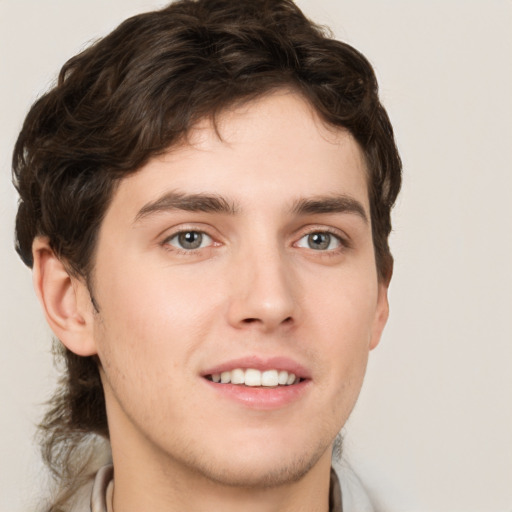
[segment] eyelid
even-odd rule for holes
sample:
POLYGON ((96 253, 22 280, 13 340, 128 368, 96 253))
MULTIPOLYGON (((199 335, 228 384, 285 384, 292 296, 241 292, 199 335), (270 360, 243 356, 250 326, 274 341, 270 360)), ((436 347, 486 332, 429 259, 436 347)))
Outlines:
POLYGON ((219 236, 217 236, 212 233, 213 229, 204 224, 194 224, 180 224, 171 228, 167 228, 160 236, 161 241, 158 243, 160 245, 168 250, 190 254, 191 253, 214 246, 221 245, 219 241, 219 236), (196 232, 208 237, 211 241, 207 246, 194 249, 186 249, 170 244, 169 241, 183 233, 187 233, 188 232, 196 232))
POLYGON ((202 231, 194 230, 186 230, 184 231, 180 231, 168 237, 164 242, 165 243, 172 246, 177 249, 189 252, 196 250, 203 249, 212 245, 213 245, 213 238, 206 233, 202 231), (187 249, 178 245, 175 245, 171 242, 179 239, 180 235, 185 233, 195 233, 200 234, 202 238, 200 247, 195 248, 191 249, 187 249), (206 241, 206 245, 202 244, 206 241))
POLYGON ((300 229, 296 236, 293 245, 297 247, 300 240, 307 236, 317 233, 326 233, 336 238, 340 242, 340 247, 324 250, 323 251, 319 250, 318 253, 333 253, 349 249, 352 247, 349 236, 341 230, 331 226, 319 225, 313 225, 300 229))

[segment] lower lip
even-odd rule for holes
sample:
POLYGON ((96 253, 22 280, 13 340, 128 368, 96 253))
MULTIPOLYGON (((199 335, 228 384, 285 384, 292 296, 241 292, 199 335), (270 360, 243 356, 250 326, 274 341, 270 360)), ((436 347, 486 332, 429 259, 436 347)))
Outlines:
POLYGON ((217 393, 222 396, 228 399, 239 403, 249 408, 264 410, 271 410, 283 408, 297 401, 303 397, 311 382, 310 380, 304 380, 296 384, 271 388, 269 387, 252 387, 243 385, 225 384, 215 383, 207 379, 203 379, 205 383, 217 393))

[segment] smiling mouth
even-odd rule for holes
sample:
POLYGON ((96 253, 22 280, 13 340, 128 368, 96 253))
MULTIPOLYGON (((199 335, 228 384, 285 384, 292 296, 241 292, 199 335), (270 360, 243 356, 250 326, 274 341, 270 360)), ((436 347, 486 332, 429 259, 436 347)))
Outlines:
POLYGON ((290 386, 299 383, 306 379, 297 376, 293 373, 283 370, 272 369, 262 371, 251 368, 245 369, 237 368, 230 371, 225 371, 221 373, 216 373, 205 375, 206 379, 215 383, 224 384, 232 384, 250 387, 265 387, 272 388, 286 386, 290 386))

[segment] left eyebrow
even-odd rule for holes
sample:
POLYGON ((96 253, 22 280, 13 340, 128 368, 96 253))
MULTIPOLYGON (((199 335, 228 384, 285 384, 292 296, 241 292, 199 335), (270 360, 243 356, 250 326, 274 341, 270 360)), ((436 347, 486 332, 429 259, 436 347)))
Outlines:
POLYGON ((332 196, 320 196, 316 197, 299 199, 295 201, 292 208, 292 212, 299 215, 318 214, 341 213, 347 213, 354 214, 360 217, 365 223, 369 224, 368 216, 362 203, 352 197, 345 195, 338 195, 332 196))
POLYGON ((174 210, 180 210, 194 212, 221 213, 233 215, 239 211, 237 205, 220 196, 208 194, 187 194, 179 192, 168 192, 159 198, 144 205, 138 212, 135 217, 134 224, 153 214, 174 210))

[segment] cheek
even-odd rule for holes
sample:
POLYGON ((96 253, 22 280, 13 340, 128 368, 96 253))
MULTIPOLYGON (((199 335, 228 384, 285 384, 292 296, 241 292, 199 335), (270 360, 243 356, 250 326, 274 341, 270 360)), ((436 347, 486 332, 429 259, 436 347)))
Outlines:
POLYGON ((189 276, 185 273, 173 272, 170 267, 152 266, 135 261, 123 272, 113 268, 102 284, 102 311, 115 325, 131 334, 138 333, 146 338, 146 333, 160 332, 162 336, 169 336, 173 333, 192 332, 200 327, 198 322, 205 317, 204 311, 213 306, 206 299, 206 283, 194 276, 189 276))
POLYGON ((347 417, 355 402, 361 387, 367 364, 376 312, 377 296, 377 286, 369 281, 353 280, 345 279, 343 284, 330 288, 330 292, 323 297, 317 296, 311 302, 310 318, 314 318, 319 332, 317 339, 324 357, 325 370, 327 377, 323 382, 323 387, 332 391, 331 397, 339 414, 347 417))
POLYGON ((103 280, 98 288, 98 300, 100 312, 96 335, 99 356, 107 374, 114 372, 127 381, 145 382, 149 379, 158 382, 168 382, 169 375, 179 375, 190 361, 201 342, 213 328, 212 324, 219 318, 219 296, 211 293, 211 283, 206 279, 198 279, 197 272, 192 276, 182 272, 171 272, 171 267, 142 265, 134 261, 129 267, 102 269, 103 280))
POLYGON ((376 278, 375 283, 368 279, 357 279, 357 276, 345 276, 337 281, 332 280, 327 292, 311 294, 308 300, 310 309, 309 316, 313 319, 319 319, 318 325, 325 333, 325 339, 331 341, 327 352, 339 352, 345 356, 354 351, 368 351, 377 312, 377 306, 378 288, 376 278))
POLYGON ((338 427, 345 424, 359 396, 367 366, 369 351, 369 339, 368 328, 363 329, 354 322, 351 324, 348 317, 346 323, 338 323, 338 329, 336 334, 329 337, 330 343, 324 347, 325 353, 330 356, 329 360, 328 377, 320 386, 320 393, 325 395, 329 402, 330 407, 326 409, 331 411, 332 417, 338 427))

